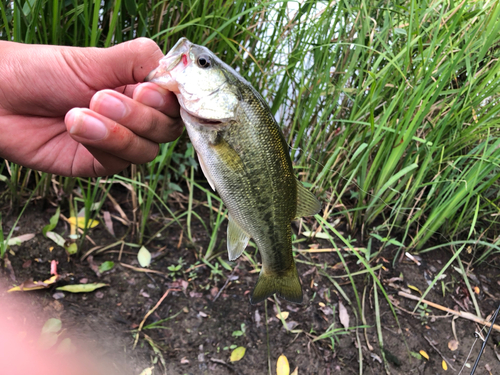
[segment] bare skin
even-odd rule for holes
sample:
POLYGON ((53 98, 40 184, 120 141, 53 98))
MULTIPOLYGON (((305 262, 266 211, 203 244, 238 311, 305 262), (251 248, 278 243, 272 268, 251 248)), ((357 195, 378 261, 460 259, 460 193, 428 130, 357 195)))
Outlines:
POLYGON ((158 62, 163 55, 158 46, 150 39, 141 38, 109 48, 84 48, 38 45, 29 45, 0 41, 0 157, 33 169, 65 176, 97 177, 118 173, 132 163, 140 164, 153 160, 159 149, 159 144, 175 140, 181 133, 183 128, 177 100, 173 94, 151 83, 141 83, 149 72, 158 66, 158 62))

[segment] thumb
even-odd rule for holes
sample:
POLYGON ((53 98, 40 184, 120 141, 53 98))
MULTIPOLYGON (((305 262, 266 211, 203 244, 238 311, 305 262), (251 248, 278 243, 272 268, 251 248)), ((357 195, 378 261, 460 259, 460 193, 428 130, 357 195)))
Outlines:
POLYGON ((143 81, 149 72, 158 66, 159 60, 163 57, 163 53, 153 40, 146 38, 139 38, 108 48, 74 48, 63 50, 69 54, 65 61, 79 77, 91 89, 98 91, 103 89, 114 88, 130 84, 135 84, 143 81))

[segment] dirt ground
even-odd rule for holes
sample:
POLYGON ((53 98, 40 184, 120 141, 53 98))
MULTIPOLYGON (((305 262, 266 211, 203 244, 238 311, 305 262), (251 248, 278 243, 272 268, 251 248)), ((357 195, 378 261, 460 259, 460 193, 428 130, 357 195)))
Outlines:
MULTIPOLYGON (((274 298, 267 301, 267 330, 265 304, 250 305, 248 296, 258 277, 248 259, 239 259, 233 272, 222 268, 213 270, 197 259, 197 249, 181 233, 179 227, 171 226, 147 246, 154 257, 149 272, 138 271, 137 248, 114 246, 101 253, 95 250, 90 258, 80 259, 93 246, 88 240, 77 256, 68 257, 64 250, 42 235, 42 230, 56 210, 40 202, 28 208, 17 225, 14 236, 35 232, 35 238, 14 247, 7 253, 11 268, 4 261, 0 277, 0 304, 9 304, 21 316, 41 328, 48 318, 60 318, 64 330, 63 337, 70 337, 78 348, 84 348, 97 358, 106 358, 125 373, 140 375, 143 370, 153 367, 153 374, 268 374, 268 359, 275 375, 277 358, 282 354, 287 357, 292 371, 298 367, 298 374, 360 374, 359 351, 363 354, 362 374, 456 374, 467 364, 462 373, 469 374, 482 341, 474 336, 479 325, 469 320, 456 317, 429 306, 413 313, 416 301, 397 295, 401 290, 419 297, 417 289, 423 292, 452 255, 448 248, 422 254, 419 265, 405 257, 393 267, 392 262, 397 250, 388 246, 371 264, 381 264, 377 274, 396 307, 397 322, 379 288, 378 301, 380 312, 376 311, 375 289, 366 273, 354 276, 360 305, 364 310, 364 323, 353 289, 337 254, 330 252, 297 255, 299 274, 303 283, 304 301, 300 306, 278 299, 280 310, 288 312, 288 333, 277 316, 278 310, 274 298), (57 292, 54 286, 39 291, 7 293, 7 289, 30 279, 43 280, 49 279, 51 260, 58 260, 58 285, 98 282, 109 285, 90 293, 57 292), (236 346, 246 347, 246 353, 239 362, 230 362, 230 354, 236 346), (135 334, 147 313, 163 298, 162 302, 146 320, 134 350, 135 334), (93 269, 105 261, 115 261, 114 268, 99 275, 93 269), (338 317, 346 307, 349 330, 345 330, 338 317), (378 342, 375 315, 379 313, 383 343, 378 342), (183 265, 176 273, 167 269, 178 264, 181 256, 183 265), (425 351, 430 359, 417 358, 420 351, 425 351), (314 339, 328 331, 333 334, 323 339, 314 339), (454 331, 459 346, 453 350, 454 331), (446 372, 442 367, 443 358, 449 363, 446 372), (387 370, 383 366, 382 355, 387 359, 387 370)), ((469 269, 469 283, 476 288, 478 305, 484 317, 492 314, 500 300, 499 255, 492 255, 486 263, 469 269)), ((475 309, 462 278, 454 267, 450 267, 441 281, 431 290, 426 299, 447 308, 474 313, 475 309)), ((494 333, 487 345, 476 374, 500 374, 500 364, 495 345, 500 341, 500 334, 494 333)), ((124 225, 114 220, 115 238, 101 224, 88 233, 98 247, 112 244, 127 232, 124 225)), ((195 246, 206 247, 208 238, 205 228, 197 224, 193 226, 195 246)), ((343 252, 351 272, 363 270, 351 253, 343 252)), ((16 217, 3 215, 4 234, 11 229, 16 217)), ((225 260, 225 226, 219 235, 221 258, 225 260)), ((61 219, 54 231, 64 236, 69 226, 61 219)), ((311 243, 301 242, 299 247, 306 250, 311 243)), ((319 248, 332 247, 318 241, 319 248)))

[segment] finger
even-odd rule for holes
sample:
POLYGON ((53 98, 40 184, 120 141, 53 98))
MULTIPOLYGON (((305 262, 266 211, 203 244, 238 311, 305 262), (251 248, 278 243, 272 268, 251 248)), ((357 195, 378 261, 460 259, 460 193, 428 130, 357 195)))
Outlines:
POLYGON ((149 72, 158 66, 159 60, 163 57, 163 53, 153 40, 146 38, 138 38, 131 41, 125 42, 109 48, 104 49, 100 48, 67 48, 62 51, 68 55, 65 60, 74 72, 90 87, 98 91, 107 88, 112 88, 142 82, 149 72))
POLYGON ((74 108, 68 112, 65 118, 66 127, 68 132, 73 139, 87 147, 99 150, 105 152, 132 163, 141 164, 153 160, 157 155, 159 148, 158 144, 139 136, 126 127, 117 122, 85 108, 74 108))
POLYGON ((130 162, 93 147, 80 145, 75 155, 72 165, 71 175, 83 177, 99 177, 112 175, 120 172, 129 166, 130 162))
POLYGON ((180 118, 180 106, 176 97, 175 94, 170 91, 164 89, 153 83, 143 83, 138 85, 137 85, 133 93, 133 99, 158 110, 173 118, 180 118))
POLYGON ((158 92, 146 88, 142 90, 142 99, 147 101, 151 104, 156 104, 159 109, 177 116, 177 118, 173 118, 160 111, 148 105, 139 102, 112 90, 104 90, 95 94, 90 103, 90 109, 95 112, 101 115, 117 122, 129 129, 134 133, 142 137, 157 143, 163 143, 172 141, 179 137, 182 131, 182 122, 179 116, 179 106, 175 98, 169 96, 167 91, 160 89, 165 92, 163 95, 158 92))

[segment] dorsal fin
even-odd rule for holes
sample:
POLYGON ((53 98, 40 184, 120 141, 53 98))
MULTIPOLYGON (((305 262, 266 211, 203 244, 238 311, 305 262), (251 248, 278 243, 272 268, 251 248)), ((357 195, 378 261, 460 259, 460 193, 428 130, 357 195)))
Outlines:
POLYGON ((321 204, 317 198, 308 190, 303 186, 301 182, 297 180, 297 208, 295 218, 298 218, 306 216, 312 216, 318 213, 321 209, 321 204))

